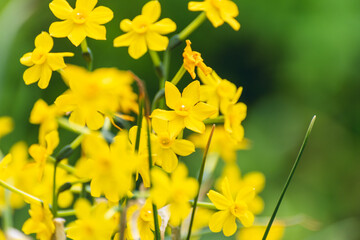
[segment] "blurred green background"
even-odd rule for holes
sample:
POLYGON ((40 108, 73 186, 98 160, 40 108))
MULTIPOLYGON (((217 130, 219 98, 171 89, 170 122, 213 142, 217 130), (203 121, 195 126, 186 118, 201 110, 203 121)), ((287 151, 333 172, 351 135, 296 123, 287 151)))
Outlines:
MULTIPOLYGON (((303 226, 298 225, 287 228, 284 239, 335 239, 360 239, 360 102, 360 0, 309 0, 297 1, 277 0, 271 1, 263 0, 253 1, 236 1, 240 13, 237 19, 242 25, 240 32, 235 32, 226 24, 216 29, 207 21, 190 36, 193 49, 201 52, 206 63, 217 71, 220 76, 245 87, 241 100, 248 105, 248 116, 244 123, 247 138, 251 139, 253 146, 251 150, 240 152, 238 161, 243 173, 255 170, 262 171, 267 177, 266 188, 262 194, 266 204, 263 216, 269 216, 272 212, 297 153, 311 117, 316 114, 318 118, 298 169, 278 214, 279 217, 289 217, 304 214, 312 219, 303 226)), ((49 89, 41 90, 35 85, 25 86, 21 76, 26 68, 19 63, 20 56, 34 49, 34 38, 42 31, 47 31, 50 24, 56 19, 48 8, 49 1, 39 0, 0 0, 0 115, 11 115, 15 120, 16 127, 14 132, 2 139, 0 146, 5 153, 15 141, 25 140, 30 144, 36 142, 37 127, 28 123, 29 115, 33 105, 39 97, 50 103, 66 88, 58 74, 54 72, 49 89)), ((132 18, 140 13, 144 0, 130 0, 114 1, 104 0, 100 4, 111 8, 115 14, 114 20, 107 24, 107 41, 87 40, 94 54, 94 67, 117 67, 121 69, 130 69, 146 81, 151 97, 157 92, 158 82, 148 54, 136 61, 129 56, 126 48, 114 48, 111 41, 121 33, 119 23, 124 18, 132 18)), ((187 1, 162 1, 162 17, 170 17, 177 23, 178 31, 182 29, 199 14, 187 10, 187 1)), ((69 51, 77 55, 72 58, 66 58, 66 62, 86 66, 79 51, 66 39, 55 39, 54 52, 69 51)), ((173 51, 170 76, 174 75, 181 64, 184 44, 173 51)), ((190 82, 190 76, 185 76, 184 84, 190 82)))

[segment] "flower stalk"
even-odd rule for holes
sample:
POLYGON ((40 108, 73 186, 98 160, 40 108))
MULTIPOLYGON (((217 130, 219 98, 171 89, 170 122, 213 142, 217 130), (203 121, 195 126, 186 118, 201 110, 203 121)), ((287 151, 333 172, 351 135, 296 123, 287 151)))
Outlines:
POLYGON ((87 67, 89 71, 92 71, 93 67, 93 57, 91 49, 88 46, 86 38, 81 42, 81 45, 82 55, 85 60, 87 64, 87 67))
POLYGON ((0 186, 4 187, 4 188, 9 190, 15 193, 19 194, 23 197, 26 202, 32 203, 43 204, 43 201, 40 199, 17 188, 11 185, 0 179, 0 186))

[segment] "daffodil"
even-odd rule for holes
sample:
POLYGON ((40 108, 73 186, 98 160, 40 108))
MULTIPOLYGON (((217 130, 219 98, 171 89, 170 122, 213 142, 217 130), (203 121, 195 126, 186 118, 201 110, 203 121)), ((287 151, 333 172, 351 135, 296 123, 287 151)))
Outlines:
POLYGON ((0 117, 0 138, 1 138, 9 133, 13 130, 14 126, 14 124, 12 118, 7 116, 4 116, 0 117))
POLYGON ((177 167, 178 163, 178 159, 176 155, 185 156, 189 155, 195 151, 195 147, 193 143, 187 140, 183 139, 177 139, 175 133, 169 131, 168 122, 165 120, 154 118, 152 120, 152 127, 156 134, 156 136, 154 136, 154 140, 155 144, 154 149, 156 156, 156 161, 158 165, 162 167, 165 171, 170 173, 177 167))
POLYGON ((183 220, 187 217, 190 211, 191 207, 189 201, 195 197, 197 193, 198 185, 197 181, 193 178, 188 178, 188 171, 185 165, 181 163, 174 171, 169 179, 167 174, 161 170, 157 168, 152 169, 151 173, 153 186, 151 190, 151 197, 154 203, 160 208, 168 203, 170 211, 170 224, 174 226, 179 226, 183 220))
POLYGON ((47 32, 43 32, 35 38, 35 49, 31 52, 24 54, 20 61, 24 65, 30 67, 23 73, 23 79, 27 85, 34 83, 38 81, 38 85, 41 89, 45 89, 48 85, 52 76, 52 72, 66 67, 63 57, 70 57, 75 54, 69 52, 57 53, 50 53, 53 47, 53 40, 47 32))
POLYGON ((240 29, 240 24, 235 18, 239 14, 237 5, 233 1, 229 0, 205 0, 202 2, 189 2, 188 7, 189 11, 204 11, 207 17, 215 28, 221 25, 225 22, 229 24, 236 31, 240 29))
POLYGON ((126 33, 114 39, 114 47, 130 46, 128 50, 129 54, 132 58, 137 59, 144 55, 148 49, 155 51, 162 51, 166 50, 169 42, 168 38, 162 35, 168 34, 176 30, 176 25, 171 19, 167 18, 157 21, 159 19, 161 12, 161 7, 159 1, 150 1, 144 5, 142 9, 141 15, 136 16, 132 21, 129 19, 125 19, 121 21, 120 26, 121 30, 126 33))
POLYGON ((166 104, 172 111, 163 110, 159 109, 155 109, 151 115, 154 118, 158 118, 169 121, 169 131, 177 134, 185 127, 191 130, 199 133, 203 133, 205 129, 205 125, 202 121, 207 118, 211 116, 216 112, 216 108, 200 101, 200 85, 199 81, 193 81, 184 89, 182 95, 178 90, 175 85, 170 82, 166 82, 165 87, 165 92, 166 104))
MULTIPOLYGON (((263 236, 266 229, 266 226, 251 226, 253 227, 246 228, 242 228, 237 236, 237 240, 261 240, 263 236)), ((270 230, 268 235, 266 239, 269 240, 280 240, 284 237, 285 228, 284 224, 281 222, 277 222, 275 221, 270 230)))
POLYGON ((196 77, 195 71, 195 67, 197 67, 206 75, 207 75, 212 72, 211 68, 206 66, 202 58, 200 53, 192 50, 191 46, 191 42, 190 40, 186 40, 186 46, 183 53, 183 63, 184 67, 189 73, 194 80, 196 77))
POLYGON ((212 190, 209 191, 208 195, 209 199, 213 202, 215 206, 219 211, 213 214, 210 219, 209 223, 209 227, 212 232, 220 232, 222 229, 225 236, 230 236, 234 234, 237 229, 236 218, 240 220, 244 227, 251 227, 254 221, 254 216, 252 212, 248 209, 248 204, 253 200, 255 193, 254 188, 245 188, 238 192, 234 201, 230 188, 229 181, 225 178, 222 185, 222 194, 212 190))
POLYGON ((35 204, 31 204, 31 208, 29 211, 31 218, 26 221, 23 225, 22 227, 22 231, 26 234, 36 233, 36 239, 43 240, 47 240, 51 239, 52 235, 53 234, 55 230, 55 226, 53 222, 53 216, 47 204, 37 204, 33 203, 35 204))
POLYGON ((242 176, 239 167, 235 164, 227 164, 223 170, 221 177, 216 181, 215 185, 215 189, 220 190, 224 181, 226 177, 230 183, 231 181, 231 186, 230 190, 232 195, 235 196, 237 192, 241 191, 241 189, 250 187, 254 189, 255 193, 254 199, 248 203, 249 210, 255 214, 259 214, 263 211, 264 207, 264 202, 262 198, 258 194, 264 189, 265 183, 265 177, 263 173, 254 171, 255 172, 250 172, 242 176))
POLYGON ((78 240, 85 240, 89 239, 96 240, 110 239, 114 231, 115 231, 116 223, 112 218, 108 218, 106 214, 108 210, 107 203, 103 202, 97 203, 93 208, 90 204, 86 199, 81 199, 76 201, 74 208, 77 219, 69 224, 67 226, 67 237, 71 239, 78 240))
POLYGON ((50 25, 49 32, 51 36, 59 38, 67 37, 75 46, 79 46, 82 41, 87 37, 89 37, 98 40, 106 40, 106 28, 102 25, 112 20, 113 16, 113 12, 109 8, 102 6, 94 8, 98 1, 96 0, 77 0, 75 9, 72 8, 66 0, 53 0, 49 5, 50 9, 56 17, 64 21, 55 22, 50 25))

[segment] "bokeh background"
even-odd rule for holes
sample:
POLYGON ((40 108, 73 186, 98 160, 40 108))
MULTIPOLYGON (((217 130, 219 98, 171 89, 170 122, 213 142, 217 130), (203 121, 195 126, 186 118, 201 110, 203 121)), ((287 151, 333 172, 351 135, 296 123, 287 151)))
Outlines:
MULTIPOLYGON (((282 218, 304 215, 310 219, 305 224, 288 227, 284 239, 329 240, 360 240, 360 91, 360 0, 308 0, 298 1, 276 0, 240 1, 236 0, 240 13, 237 19, 242 25, 240 31, 235 32, 227 24, 215 29, 207 20, 190 38, 194 49, 201 52, 207 64, 215 69, 220 76, 245 87, 241 100, 248 105, 248 116, 244 123, 246 135, 252 142, 252 149, 240 152, 238 162, 243 173, 256 170, 266 174, 266 187, 262 195, 266 204, 263 216, 270 216, 296 156, 309 122, 315 113, 318 117, 303 157, 278 214, 282 218)), ((0 0, 0 116, 9 115, 15 119, 15 131, 1 140, 0 147, 6 153, 11 145, 21 139, 31 144, 36 142, 37 127, 28 123, 29 115, 35 101, 41 97, 50 104, 66 88, 58 74, 54 72, 49 89, 41 90, 35 85, 25 86, 21 76, 26 68, 20 64, 19 59, 25 53, 33 50, 35 37, 42 31, 47 31, 50 24, 56 19, 48 8, 48 0, 0 0)), ((157 92, 158 82, 148 54, 136 61, 127 54, 127 48, 114 48, 111 41, 120 34, 119 23, 124 18, 132 18, 140 13, 144 0, 125 0, 117 1, 103 0, 100 4, 110 7, 115 13, 114 19, 106 25, 108 41, 87 40, 95 57, 94 67, 117 67, 121 69, 130 69, 146 81, 151 97, 157 92)), ((187 10, 187 1, 162 1, 162 17, 170 17, 177 23, 178 31, 182 29, 199 14, 187 10)), ((66 62, 85 66, 80 50, 75 48, 67 39, 55 39, 54 52, 69 51, 77 55, 72 58, 66 58, 66 62)), ((174 75, 181 64, 183 45, 173 51, 170 75, 174 75)), ((191 78, 186 76, 182 82, 189 83, 191 78)))

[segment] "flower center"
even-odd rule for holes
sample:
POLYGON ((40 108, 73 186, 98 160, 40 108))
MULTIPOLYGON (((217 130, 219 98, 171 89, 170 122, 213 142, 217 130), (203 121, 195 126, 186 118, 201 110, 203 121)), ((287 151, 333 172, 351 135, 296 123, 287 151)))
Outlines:
POLYGON ((233 92, 232 84, 230 82, 223 80, 222 80, 217 87, 216 91, 218 96, 221 98, 228 97, 228 98, 232 97, 233 94, 234 96, 234 90, 233 92))
POLYGON ((183 116, 184 116, 184 117, 189 115, 189 108, 186 104, 182 103, 175 111, 178 115, 183 116))
POLYGON ((45 53, 43 50, 39 49, 35 49, 32 54, 31 59, 35 64, 42 64, 46 61, 47 57, 46 51, 45 53))
POLYGON ((153 219, 153 215, 151 210, 147 209, 142 209, 140 215, 143 220, 147 222, 151 221, 153 219))
POLYGON ((163 136, 159 138, 160 143, 163 148, 169 148, 171 145, 171 141, 169 137, 163 136))
POLYGON ((86 15, 83 13, 79 11, 74 11, 72 18, 74 22, 74 23, 79 24, 83 24, 86 20, 86 15))
POLYGON ((136 32, 140 34, 145 33, 148 29, 150 24, 147 18, 141 15, 140 15, 136 17, 135 17, 132 23, 133 29, 136 32))
POLYGON ((223 0, 210 0, 212 5, 216 8, 219 9, 220 9, 222 1, 223 0))
POLYGON ((231 212, 234 216, 238 217, 242 215, 247 211, 248 207, 246 203, 245 202, 241 202, 237 203, 235 202, 231 207, 231 212))

